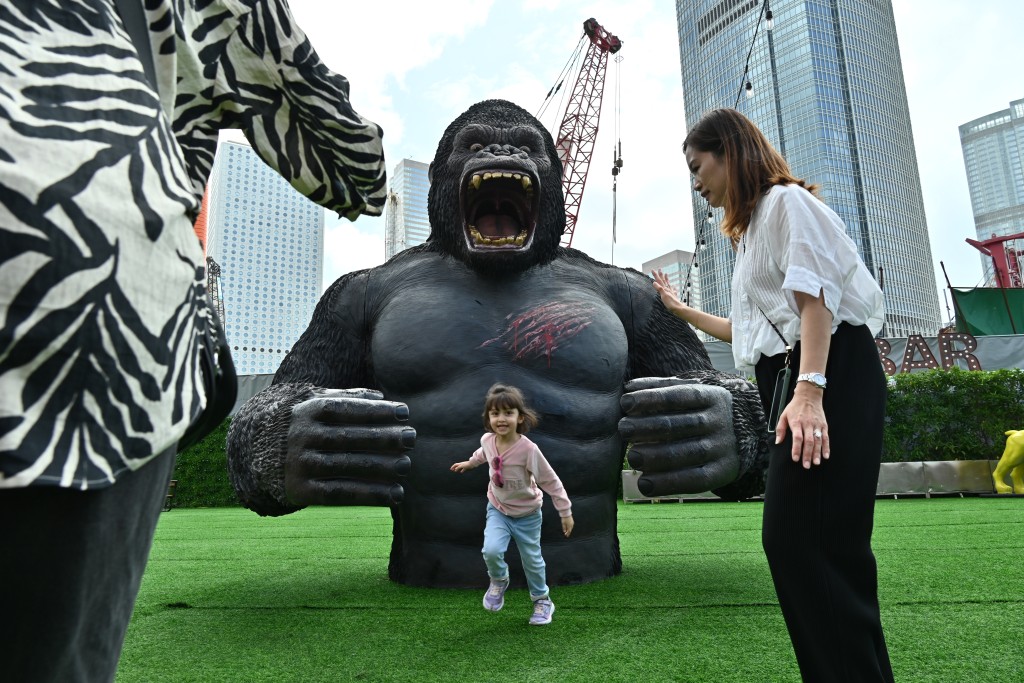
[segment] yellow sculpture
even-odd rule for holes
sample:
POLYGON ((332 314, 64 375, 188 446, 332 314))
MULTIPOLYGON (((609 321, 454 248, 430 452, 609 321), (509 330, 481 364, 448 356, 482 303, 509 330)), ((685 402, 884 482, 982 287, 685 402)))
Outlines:
POLYGON ((1007 436, 1005 449, 993 472, 993 477, 996 494, 1013 494, 1024 495, 1024 430, 1010 430, 1005 432, 1007 436), (1005 483, 1006 475, 1010 474, 1012 482, 1012 487, 1005 483))

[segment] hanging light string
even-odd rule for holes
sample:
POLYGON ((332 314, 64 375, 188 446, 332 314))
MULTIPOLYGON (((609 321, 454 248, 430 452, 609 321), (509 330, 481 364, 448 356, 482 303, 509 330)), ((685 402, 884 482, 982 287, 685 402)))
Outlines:
POLYGON ((768 10, 768 0, 764 0, 755 28, 743 69, 743 74, 740 80, 740 86, 733 107, 734 109, 738 107, 740 99, 745 89, 749 97, 753 95, 753 86, 747 78, 753 49, 758 35, 762 20, 765 18, 766 13, 771 16, 770 8, 768 10))
MULTIPOLYGON (((755 27, 746 58, 738 92, 733 107, 737 108, 745 90, 749 98, 753 96, 753 86, 747 78, 749 71, 752 54, 761 25, 762 21, 766 21, 766 30, 772 30, 774 25, 773 15, 769 5, 769 0, 764 0, 755 27)), ((708 200, 703 200, 705 205, 704 216, 698 227, 695 244, 687 274, 683 294, 683 300, 686 305, 690 305, 692 290, 692 281, 694 270, 699 267, 697 253, 705 247, 705 229, 714 222, 713 210, 708 200)))

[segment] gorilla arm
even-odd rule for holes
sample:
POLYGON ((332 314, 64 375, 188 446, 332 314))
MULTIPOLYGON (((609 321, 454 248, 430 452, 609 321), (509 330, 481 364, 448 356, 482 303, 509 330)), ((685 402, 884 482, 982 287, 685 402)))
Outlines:
POLYGON ((716 371, 692 328, 664 309, 648 279, 638 273, 626 271, 632 306, 634 332, 631 344, 631 378, 620 401, 625 415, 619 426, 623 438, 633 444, 628 457, 631 466, 643 472, 637 487, 646 496, 713 491, 723 498, 740 499, 761 493, 767 460, 768 439, 764 427, 763 409, 755 386, 743 379, 716 371))
POLYGON ((415 430, 401 423, 408 419, 408 409, 404 404, 385 401, 378 390, 348 388, 374 385, 366 351, 368 334, 364 318, 364 305, 368 274, 367 270, 343 276, 329 288, 315 310, 310 325, 282 363, 271 386, 248 401, 233 419, 227 438, 229 476, 242 504, 260 514, 274 516, 291 513, 309 504, 344 505, 396 505, 404 494, 399 483, 411 466, 406 452, 415 443, 415 430))

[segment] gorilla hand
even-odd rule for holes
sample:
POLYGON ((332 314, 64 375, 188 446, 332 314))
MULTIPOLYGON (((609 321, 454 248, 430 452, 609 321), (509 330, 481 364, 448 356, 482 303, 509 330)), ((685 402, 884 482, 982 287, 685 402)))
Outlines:
POLYGON ((285 467, 285 492, 289 502, 298 505, 397 505, 403 500, 404 490, 399 483, 410 470, 411 462, 405 452, 413 447, 417 433, 411 426, 400 424, 408 419, 409 412, 406 404, 384 401, 381 392, 365 389, 321 389, 312 397, 294 406, 287 438, 287 453, 285 467))
POLYGON ((739 473, 740 464, 733 427, 732 394, 722 387, 695 383, 691 380, 668 377, 664 378, 640 378, 627 383, 620 404, 626 416, 619 421, 619 431, 623 438, 632 444, 628 457, 630 465, 644 474, 637 482, 640 490, 646 497, 678 493, 696 493, 711 490, 733 482, 739 473))

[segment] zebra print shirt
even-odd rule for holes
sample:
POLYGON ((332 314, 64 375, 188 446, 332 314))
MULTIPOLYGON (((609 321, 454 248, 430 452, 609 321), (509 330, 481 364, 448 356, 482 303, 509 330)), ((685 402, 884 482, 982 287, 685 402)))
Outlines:
POLYGON ((384 200, 385 178, 380 127, 360 117, 349 105, 347 80, 324 67, 282 0, 142 0, 155 64, 156 91, 151 86, 112 0, 4 0, 0 6, 0 488, 46 485, 84 489, 104 487, 175 444, 206 405, 198 354, 210 335, 203 255, 192 227, 214 158, 219 128, 241 128, 260 157, 311 199, 353 220, 360 214, 380 215, 384 200))

